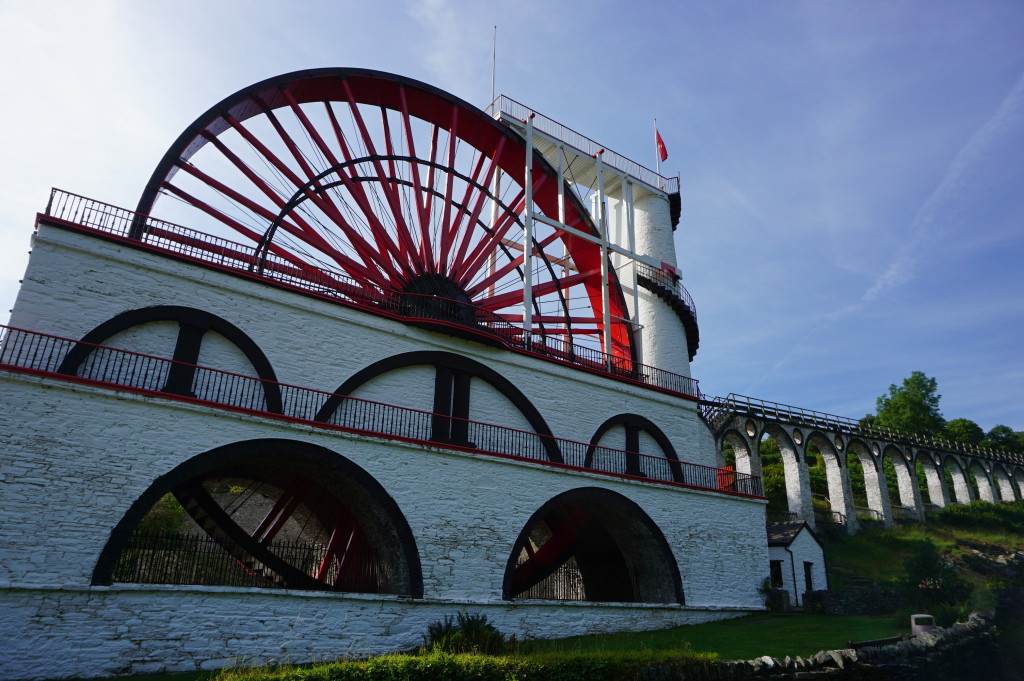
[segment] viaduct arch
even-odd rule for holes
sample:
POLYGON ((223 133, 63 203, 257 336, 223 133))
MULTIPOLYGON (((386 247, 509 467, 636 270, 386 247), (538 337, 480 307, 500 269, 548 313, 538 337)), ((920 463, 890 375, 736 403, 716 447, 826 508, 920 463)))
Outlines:
POLYGON ((901 520, 927 521, 928 515, 950 504, 965 504, 977 499, 999 503, 1024 499, 1024 456, 931 437, 863 425, 852 419, 732 394, 724 398, 704 398, 700 413, 714 435, 720 461, 725 462, 725 447, 731 447, 738 472, 762 476, 761 445, 766 436, 775 440, 781 454, 785 483, 786 510, 768 508, 769 520, 803 520, 813 527, 823 524, 840 524, 853 535, 864 522, 879 522, 888 527, 901 520), (818 498, 812 493, 808 462, 817 460, 813 452, 821 453, 828 494, 818 498), (892 490, 887 482, 886 467, 894 468, 896 484, 892 490), (862 475, 864 492, 856 496, 853 489, 862 475))

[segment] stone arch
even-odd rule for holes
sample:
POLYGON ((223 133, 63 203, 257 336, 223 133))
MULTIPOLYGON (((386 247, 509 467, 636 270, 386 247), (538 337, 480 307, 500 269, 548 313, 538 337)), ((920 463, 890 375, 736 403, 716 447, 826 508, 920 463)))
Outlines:
POLYGON ((992 466, 992 478, 999 495, 1001 501, 1006 502, 1011 502, 1018 499, 1010 474, 1005 465, 1001 463, 994 463, 992 466))
POLYGON ((503 598, 508 600, 522 598, 553 600, 662 603, 685 603, 678 565, 661 530, 636 502, 616 492, 599 487, 587 487, 567 491, 549 500, 531 516, 513 545, 506 568, 503 587, 503 598))
MULTIPOLYGON (((89 362, 97 348, 116 335, 144 325, 162 322, 175 322, 178 326, 171 363, 162 362, 136 378, 146 383, 145 387, 172 394, 202 398, 202 392, 196 393, 197 364, 199 360, 204 336, 210 331, 224 338, 244 356, 260 380, 261 405, 245 404, 238 405, 267 410, 274 413, 282 413, 281 394, 273 368, 260 347, 243 331, 223 318, 202 310, 181 306, 156 306, 123 312, 93 328, 68 352, 58 369, 60 373, 104 380, 94 375, 97 371, 109 371, 108 363, 89 362)), ((218 393, 217 401, 232 400, 218 393)))
POLYGON ((975 498, 974 493, 965 468, 957 456, 950 454, 944 458, 942 465, 945 471, 948 472, 953 483, 953 495, 957 504, 968 504, 975 498))
POLYGON ((851 479, 851 489, 853 485, 853 469, 857 467, 851 460, 855 458, 860 468, 864 486, 864 501, 866 506, 857 512, 861 520, 891 522, 891 510, 888 497, 883 491, 885 483, 879 460, 871 451, 879 445, 876 443, 872 444, 857 438, 851 438, 847 444, 847 470, 851 479))
POLYGON ((833 522, 838 521, 845 525, 849 533, 856 533, 857 521, 848 469, 845 464, 845 458, 840 454, 841 448, 846 448, 846 443, 836 435, 831 439, 822 431, 810 431, 805 438, 808 446, 814 445, 821 454, 824 464, 831 513, 841 515, 832 517, 833 522))
POLYGON ((315 420, 334 424, 345 417, 343 406, 351 393, 373 379, 395 370, 418 366, 434 367, 435 373, 434 407, 430 422, 424 429, 432 435, 427 439, 471 447, 476 447, 468 432, 456 432, 467 423, 470 399, 467 382, 473 378, 481 380, 497 391, 517 409, 538 437, 523 447, 524 455, 530 458, 542 457, 554 462, 563 463, 563 457, 556 440, 541 413, 517 386, 496 370, 478 361, 455 353, 439 351, 415 351, 388 357, 362 369, 344 381, 324 403, 315 416, 315 420))
POLYGON ((949 491, 941 467, 941 462, 937 454, 924 450, 918 450, 914 459, 915 468, 918 464, 923 471, 928 497, 928 503, 932 506, 939 508, 944 507, 950 503, 949 491))
POLYGON ((585 456, 584 467, 643 477, 684 482, 683 476, 678 457, 670 440, 658 426, 648 419, 640 415, 627 413, 613 416, 600 425, 591 438, 585 456), (624 432, 624 446, 611 448, 598 446, 602 439, 612 430, 621 426, 624 432), (641 451, 641 441, 648 438, 660 449, 661 456, 650 456, 641 451))
POLYGON ((760 443, 766 437, 773 438, 781 451, 785 481, 788 512, 795 514, 797 519, 804 520, 813 528, 814 524, 814 516, 811 489, 807 468, 803 461, 804 445, 796 443, 790 433, 775 423, 768 422, 764 427, 757 444, 760 453, 760 443))
POLYGON ((1011 478, 1017 493, 1016 499, 1020 500, 1024 500, 1024 467, 1018 466, 1014 466, 1011 470, 1011 478))
MULTIPOLYGON (((728 442, 732 447, 735 458, 734 466, 737 472, 756 476, 763 477, 763 472, 760 458, 748 438, 735 429, 730 428, 721 433, 719 451, 723 449, 724 443, 728 442)), ((727 463, 723 456, 719 462, 720 467, 725 467, 727 463)))
POLYGON ((258 573, 259 580, 246 586, 283 586, 300 589, 386 593, 419 598, 424 594, 418 550, 411 529, 397 503, 376 479, 350 460, 324 447, 294 440, 260 439, 233 443, 197 455, 156 479, 128 510, 115 527, 94 568, 92 585, 109 585, 116 581, 160 581, 174 583, 235 583, 229 572, 218 571, 214 581, 124 579, 123 573, 138 577, 138 570, 125 571, 123 561, 131 552, 137 529, 153 508, 170 493, 194 521, 184 536, 189 546, 200 540, 208 544, 209 555, 234 569, 236 564, 246 565, 248 574, 258 573), (246 502, 258 496, 255 513, 240 513, 241 505, 216 499, 217 495, 236 495, 224 481, 255 481, 253 489, 246 489, 246 502), (301 530, 286 545, 274 546, 274 541, 290 521, 301 524, 301 530), (348 552, 351 546, 359 546, 360 552, 348 552))
POLYGON ((989 471, 981 461, 977 459, 971 459, 968 464, 968 476, 971 482, 971 486, 977 498, 994 504, 998 499, 996 489, 989 471))
POLYGON ((896 474, 899 499, 898 507, 906 510, 898 510, 897 505, 890 501, 894 518, 898 515, 917 520, 921 520, 921 504, 918 486, 915 472, 906 453, 894 445, 889 444, 884 447, 881 455, 883 466, 886 459, 893 464, 896 474))

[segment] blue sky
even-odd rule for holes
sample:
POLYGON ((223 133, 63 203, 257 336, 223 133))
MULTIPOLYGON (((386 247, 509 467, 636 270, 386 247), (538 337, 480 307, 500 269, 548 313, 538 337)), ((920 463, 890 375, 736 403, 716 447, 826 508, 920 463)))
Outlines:
POLYGON ((999 422, 1024 431, 1024 4, 1017 0, 845 2, 751 0, 703 2, 518 1, 320 2, 0 2, 0 74, 6 89, 0 119, 0 309, 11 308, 25 264, 34 214, 44 208, 51 185, 130 208, 168 145, 197 116, 229 93, 271 75, 320 66, 353 66, 390 71, 429 82, 483 107, 490 99, 492 25, 498 27, 497 89, 640 163, 655 164, 650 118, 656 116, 670 155, 662 170, 682 177, 683 221, 675 236, 685 283, 698 307, 702 341, 692 370, 707 394, 739 393, 856 418, 874 409, 875 398, 916 369, 938 379, 944 416, 972 418, 987 430, 999 422))

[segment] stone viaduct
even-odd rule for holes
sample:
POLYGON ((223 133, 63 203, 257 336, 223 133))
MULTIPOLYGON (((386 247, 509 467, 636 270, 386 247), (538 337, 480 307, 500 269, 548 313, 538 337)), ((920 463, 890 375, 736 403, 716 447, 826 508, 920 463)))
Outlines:
POLYGON ((863 425, 852 419, 733 394, 723 398, 704 398, 701 414, 713 432, 722 466, 726 461, 727 444, 733 450, 737 472, 762 476, 760 445, 765 438, 774 438, 782 454, 788 511, 769 514, 769 519, 801 519, 813 526, 824 524, 842 525, 850 535, 857 532, 862 522, 881 522, 887 527, 900 520, 926 521, 928 515, 952 503, 965 504, 978 499, 997 503, 1024 499, 1024 456, 936 438, 863 425), (815 461, 814 449, 822 455, 826 476, 828 509, 815 507, 807 464, 815 461), (850 461, 859 460, 863 470, 866 506, 856 502, 852 490, 850 461), (898 498, 890 499, 884 469, 886 459, 892 463, 898 483, 898 498))

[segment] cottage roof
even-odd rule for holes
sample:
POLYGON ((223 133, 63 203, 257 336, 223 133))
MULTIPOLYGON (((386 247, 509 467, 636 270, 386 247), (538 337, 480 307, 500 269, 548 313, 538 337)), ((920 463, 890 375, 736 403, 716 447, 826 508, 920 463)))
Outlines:
POLYGON ((817 537, 805 521, 794 521, 796 522, 772 523, 768 523, 766 527, 769 546, 782 547, 789 546, 796 538, 802 530, 806 529, 813 539, 820 545, 821 543, 817 537))

